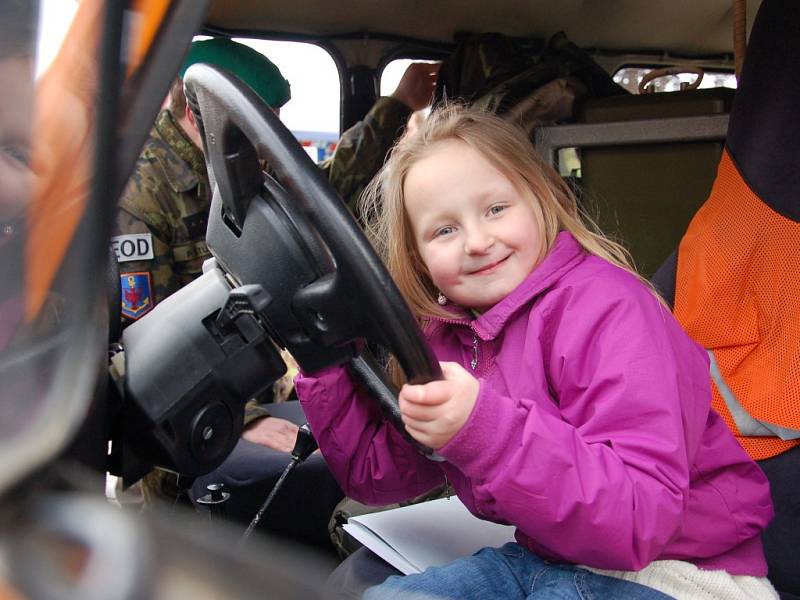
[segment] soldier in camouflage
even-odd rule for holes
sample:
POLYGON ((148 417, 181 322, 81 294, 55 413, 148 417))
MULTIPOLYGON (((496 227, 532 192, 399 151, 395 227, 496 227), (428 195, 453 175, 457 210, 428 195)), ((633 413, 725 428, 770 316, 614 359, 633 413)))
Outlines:
POLYGON ((131 276, 144 276, 147 280, 138 286, 142 291, 138 298, 122 296, 123 316, 126 324, 148 313, 155 304, 201 275, 203 262, 211 256, 204 241, 210 203, 208 178, 202 152, 187 136, 170 110, 166 109, 160 113, 121 199, 116 224, 116 236, 111 240, 119 261, 123 291, 136 288, 136 282, 126 280, 131 276))
MULTIPOLYGON (((166 297, 201 275, 203 262, 211 256, 205 242, 205 237, 211 197, 200 135, 191 111, 187 109, 180 77, 170 91, 168 106, 160 112, 121 199, 112 244, 119 261, 122 296, 123 326, 139 319, 166 297)), ((320 166, 352 211, 360 193, 382 165, 386 154, 412 113, 428 105, 435 85, 437 65, 417 63, 409 67, 392 96, 379 99, 363 120, 343 134, 334 155, 320 166)), ((289 85, 275 65, 255 50, 227 39, 218 38, 194 43, 180 73, 181 77, 191 64, 205 62, 225 68, 248 84, 275 112, 290 99, 289 85)), ((261 419, 269 414, 263 407, 252 401, 246 405, 244 439, 278 450, 290 452, 296 439, 297 425, 278 418, 261 419)), ((281 401, 288 395, 296 368, 290 356, 284 354, 288 368, 287 376, 274 386, 275 400, 281 401)), ((151 481, 146 489, 164 490, 164 481, 151 481)))

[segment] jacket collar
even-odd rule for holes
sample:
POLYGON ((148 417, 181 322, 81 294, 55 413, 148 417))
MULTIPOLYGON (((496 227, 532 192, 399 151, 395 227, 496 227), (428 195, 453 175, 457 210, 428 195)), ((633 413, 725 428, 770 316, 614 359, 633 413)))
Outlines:
POLYGON ((156 152, 154 156, 163 169, 171 189, 177 193, 182 193, 197 187, 201 180, 206 178, 206 170, 204 156, 202 152, 186 135, 172 114, 167 110, 162 110, 158 116, 154 128, 153 137, 167 145, 173 152, 156 152), (174 160, 175 155, 182 160, 178 161, 174 160))
POLYGON ((450 307, 454 318, 450 320, 431 318, 432 325, 438 320, 440 324, 449 323, 468 325, 483 341, 494 339, 502 330, 506 323, 517 311, 526 306, 535 298, 549 289, 566 273, 586 257, 586 253, 569 232, 563 231, 558 234, 552 247, 544 259, 512 293, 484 313, 473 320, 467 311, 457 306, 450 307))

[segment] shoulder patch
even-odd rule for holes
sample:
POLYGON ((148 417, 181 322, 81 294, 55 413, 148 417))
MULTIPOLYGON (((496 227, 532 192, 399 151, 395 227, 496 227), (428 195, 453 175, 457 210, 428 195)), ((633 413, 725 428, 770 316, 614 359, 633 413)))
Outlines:
POLYGON ((121 297, 121 311, 123 316, 133 320, 140 318, 151 310, 154 305, 154 299, 152 291, 151 277, 149 272, 136 272, 132 273, 124 273, 120 275, 121 297))
POLYGON ((141 234, 128 234, 115 236, 111 238, 111 245, 119 263, 140 260, 149 260, 154 258, 152 234, 147 233, 141 234))

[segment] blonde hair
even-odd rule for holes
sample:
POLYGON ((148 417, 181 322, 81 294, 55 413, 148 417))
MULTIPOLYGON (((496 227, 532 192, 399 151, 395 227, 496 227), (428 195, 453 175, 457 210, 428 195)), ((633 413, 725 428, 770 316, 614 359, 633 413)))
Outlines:
POLYGON ((531 204, 538 221, 543 247, 540 259, 548 253, 560 231, 568 231, 588 253, 601 257, 643 279, 635 273, 628 251, 619 244, 603 236, 593 222, 579 210, 575 195, 562 178, 537 155, 523 130, 493 114, 459 104, 449 104, 432 112, 416 133, 395 146, 382 170, 364 191, 360 203, 367 234, 386 265, 413 313, 422 321, 435 316, 452 316, 436 302, 438 293, 416 247, 412 229, 405 210, 404 186, 406 177, 414 165, 440 148, 446 142, 457 141, 467 144, 507 178, 531 204))

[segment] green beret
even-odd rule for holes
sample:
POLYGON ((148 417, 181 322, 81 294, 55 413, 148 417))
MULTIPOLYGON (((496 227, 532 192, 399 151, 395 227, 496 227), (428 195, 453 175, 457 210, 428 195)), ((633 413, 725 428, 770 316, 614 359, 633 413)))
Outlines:
POLYGON ((278 67, 262 54, 246 45, 235 42, 227 38, 214 38, 192 43, 188 54, 180 71, 180 77, 183 78, 186 71, 192 64, 205 63, 223 68, 238 77, 249 86, 272 108, 279 108, 290 100, 290 84, 282 75, 278 67))

